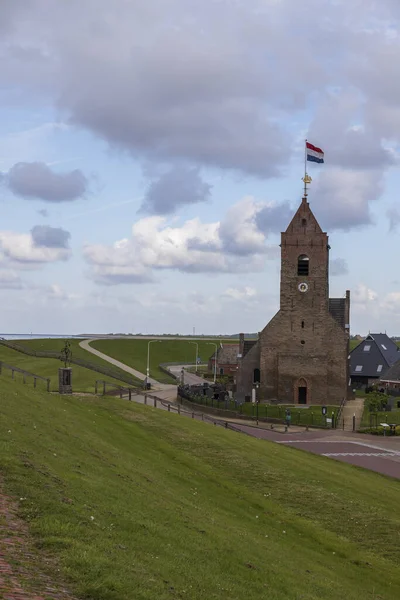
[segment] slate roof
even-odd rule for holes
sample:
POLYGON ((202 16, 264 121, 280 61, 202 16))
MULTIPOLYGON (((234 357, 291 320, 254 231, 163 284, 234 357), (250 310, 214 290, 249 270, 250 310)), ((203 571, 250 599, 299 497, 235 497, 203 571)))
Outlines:
POLYGON ((345 329, 346 321, 345 323, 346 305, 346 298, 329 298, 329 312, 342 328, 345 329))
POLYGON ((350 375, 353 376, 382 378, 387 372, 400 358, 400 350, 395 342, 394 342, 385 334, 369 334, 364 341, 351 351, 350 356, 350 375))
POLYGON ((400 384, 400 358, 393 366, 389 368, 381 379, 383 381, 398 381, 400 384))
MULTIPOLYGON (((225 364, 234 365, 238 364, 238 360, 237 355, 239 352, 239 344, 223 344, 223 346, 218 348, 217 355, 217 364, 225 364)), ((210 360, 214 360, 215 352, 210 359, 210 360)))
POLYGON ((248 353, 255 344, 257 344, 258 340, 246 340, 244 341, 244 345, 243 356, 244 356, 248 353))

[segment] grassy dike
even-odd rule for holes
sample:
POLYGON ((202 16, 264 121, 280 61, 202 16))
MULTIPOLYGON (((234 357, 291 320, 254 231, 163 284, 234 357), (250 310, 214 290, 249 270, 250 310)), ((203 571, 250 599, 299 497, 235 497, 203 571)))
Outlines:
POLYGON ((0 377, 0 468, 3 490, 18 500, 22 517, 28 521, 38 553, 49 554, 57 561, 61 576, 79 597, 95 600, 165 600, 170 598, 248 600, 392 599, 400 598, 400 482, 341 463, 275 444, 265 442, 156 409, 117 399, 49 396, 0 377))

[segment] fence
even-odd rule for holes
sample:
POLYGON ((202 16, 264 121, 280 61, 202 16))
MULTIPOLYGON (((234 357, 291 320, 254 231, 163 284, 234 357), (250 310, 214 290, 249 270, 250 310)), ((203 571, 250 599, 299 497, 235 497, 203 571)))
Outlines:
POLYGON ((132 396, 138 393, 143 393, 143 389, 136 387, 126 387, 117 385, 104 380, 95 380, 95 394, 99 394, 99 389, 102 389, 102 395, 108 395, 113 396, 117 395, 121 398, 124 396, 128 395, 130 401, 132 396), (111 390, 108 388, 112 388, 111 390))
MULTIPOLYGON (((124 382, 132 386, 137 385, 137 380, 122 371, 116 371, 115 369, 89 362, 84 359, 71 357, 70 362, 72 363, 124 382)), ((61 360, 61 352, 51 351, 37 351, 21 344, 19 344, 9 340, 0 339, 0 344, 27 355, 42 358, 52 358, 61 360)))
POLYGON ((26 384, 26 378, 29 377, 33 378, 33 385, 35 389, 37 386, 37 380, 40 380, 46 382, 47 392, 50 392, 50 378, 46 378, 29 372, 27 371, 0 361, 0 373, 1 375, 4 369, 11 370, 12 375, 12 379, 14 379, 15 373, 21 373, 23 376, 23 383, 26 384))
MULTIPOLYGON (((243 420, 249 420, 257 422, 286 423, 286 413, 287 407, 278 405, 272 405, 253 403, 238 404, 228 399, 218 400, 212 396, 210 397, 198 391, 203 391, 201 387, 178 386, 178 394, 179 398, 187 401, 199 410, 204 410, 217 416, 243 420)), ((315 412, 309 409, 299 409, 296 411, 291 408, 290 411, 291 416, 290 425, 309 426, 319 428, 335 428, 337 425, 337 418, 336 413, 328 415, 322 415, 322 410, 319 412, 315 412), (327 423, 327 417, 332 419, 331 423, 327 423)))

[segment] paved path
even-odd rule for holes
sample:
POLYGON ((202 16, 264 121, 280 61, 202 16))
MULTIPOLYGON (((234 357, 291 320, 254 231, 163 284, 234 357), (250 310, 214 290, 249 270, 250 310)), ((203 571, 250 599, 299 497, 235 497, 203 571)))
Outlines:
MULTIPOLYGON (((115 359, 110 356, 105 354, 90 346, 90 342, 94 340, 84 340, 79 343, 80 347, 89 352, 99 357, 105 361, 110 363, 124 371, 132 375, 143 382, 146 378, 146 375, 127 365, 115 359)), ((167 390, 174 388, 176 398, 176 385, 166 384, 162 384, 156 381, 155 379, 149 378, 148 381, 153 386, 158 389, 167 390)))
MULTIPOLYGON (((199 376, 194 373, 191 373, 185 370, 184 373, 184 384, 191 385, 203 384, 206 380, 199 376)), ((168 370, 180 381, 181 371, 182 369, 193 368, 193 365, 171 365, 167 366, 168 370)))
POLYGON ((343 422, 345 431, 352 431, 353 425, 353 417, 355 414, 355 426, 356 432, 360 427, 364 409, 364 398, 354 398, 354 399, 347 401, 344 407, 341 421, 340 426, 343 422))

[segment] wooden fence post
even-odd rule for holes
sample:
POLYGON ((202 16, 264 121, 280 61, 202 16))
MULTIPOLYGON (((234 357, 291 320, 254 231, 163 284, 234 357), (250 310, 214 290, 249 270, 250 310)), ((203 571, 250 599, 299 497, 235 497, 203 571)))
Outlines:
POLYGON ((131 401, 132 393, 132 391, 130 387, 129 389, 129 401, 131 401))
POLYGON ((147 405, 147 394, 145 394, 144 399, 144 404, 147 405))
POLYGON ((155 396, 153 400, 154 400, 154 407, 157 407, 157 399, 155 396))
POLYGON ((26 384, 26 375, 24 371, 23 376, 23 384, 26 384))
POLYGON ((34 388, 36 388, 37 384, 37 379, 35 376, 34 381, 34 388))
POLYGON ((96 379, 95 384, 95 393, 97 396, 98 390, 98 384, 96 379))
POLYGON ((181 412, 181 407, 179 403, 178 405, 178 414, 182 413, 181 412))
POLYGON ((50 392, 50 379, 47 379, 47 392, 50 392))
POLYGON ((103 395, 107 394, 106 393, 106 383, 107 382, 103 381, 103 395))
POLYGON ((119 389, 120 395, 120 397, 121 399, 123 394, 122 393, 122 388, 119 389))
POLYGON ((170 404, 168 404, 168 412, 170 412, 170 404))

